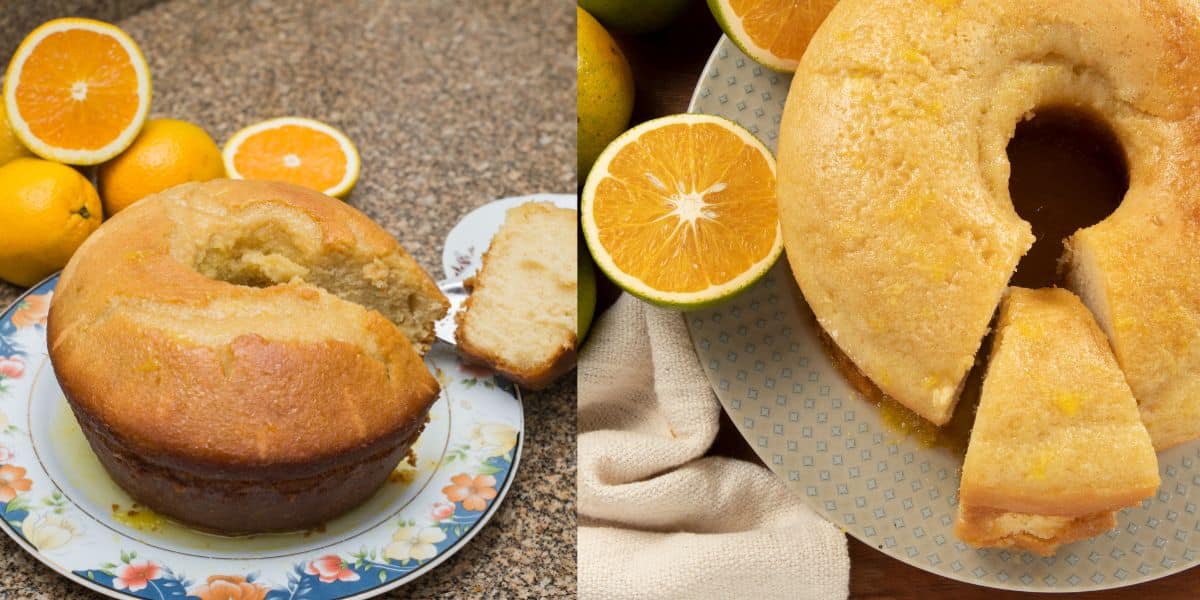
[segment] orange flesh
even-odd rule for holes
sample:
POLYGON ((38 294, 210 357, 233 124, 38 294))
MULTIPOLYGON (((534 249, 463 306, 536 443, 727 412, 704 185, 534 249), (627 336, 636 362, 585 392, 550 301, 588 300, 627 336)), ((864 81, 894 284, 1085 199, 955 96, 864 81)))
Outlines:
POLYGON ((349 166, 347 157, 336 139, 322 132, 299 125, 284 125, 277 128, 266 130, 250 135, 239 146, 233 162, 238 174, 247 179, 258 179, 290 182, 320 191, 334 187, 342 180, 349 166), (294 166, 289 166, 288 161, 300 161, 294 166))
POLYGON ((109 36, 86 30, 70 30, 51 34, 38 43, 24 63, 15 94, 18 109, 34 136, 52 146, 72 150, 93 150, 102 148, 115 140, 134 120, 139 104, 137 76, 130 57, 118 41, 109 36), (86 89, 82 99, 73 97, 73 91, 79 91, 84 84, 86 89))
POLYGON ((774 195, 775 177, 766 158, 734 133, 714 123, 668 125, 648 132, 623 147, 610 163, 607 176, 597 185, 593 208, 599 240, 620 271, 637 278, 653 289, 670 292, 696 292, 731 281, 768 255, 777 239, 778 219, 774 195), (688 204, 704 190, 701 214, 692 225, 672 213, 679 204, 688 204))
POLYGON ((795 0, 729 0, 732 11, 742 19, 743 28, 756 45, 769 51, 776 56, 796 60, 802 56, 809 39, 809 35, 798 35, 797 32, 812 32, 819 23, 813 23, 813 19, 822 19, 828 11, 826 7, 813 7, 811 1, 795 0))

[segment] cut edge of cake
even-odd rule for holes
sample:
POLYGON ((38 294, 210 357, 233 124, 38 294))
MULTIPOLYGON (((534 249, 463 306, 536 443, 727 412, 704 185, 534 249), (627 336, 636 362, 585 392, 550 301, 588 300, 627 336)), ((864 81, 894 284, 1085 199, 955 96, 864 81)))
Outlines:
POLYGON ((541 389, 572 369, 576 363, 578 274, 577 269, 576 211, 544 202, 529 202, 507 210, 505 221, 482 258, 482 266, 477 274, 464 283, 471 293, 456 318, 456 340, 459 353, 466 360, 490 367, 528 389, 541 389), (521 352, 513 342, 520 336, 515 335, 502 340, 485 332, 488 327, 513 331, 536 326, 550 342, 535 360, 520 356, 521 352), (547 302, 550 309, 543 320, 522 320, 509 309, 517 296, 523 302, 547 302), (564 229, 567 235, 530 238, 525 230, 532 224, 564 229), (500 273, 497 266, 519 255, 525 253, 506 272, 500 273), (503 278, 523 276, 529 285, 517 286, 503 278), (534 297, 535 284, 547 284, 541 286, 548 297, 534 297), (564 247, 546 247, 546 243, 554 243, 556 238, 564 247), (565 247, 567 236, 571 238, 569 248, 565 247))
MULTIPOLYGON (((1053 555, 1059 545, 1093 537, 1116 526, 1116 510, 1134 505, 1153 494, 1160 484, 1157 468, 1148 470, 1135 480, 1109 486, 1092 486, 1073 492, 1059 492, 1050 497, 1041 493, 1023 494, 1007 485, 989 485, 975 480, 970 460, 964 459, 955 529, 956 536, 973 546, 1022 548, 1044 555, 1053 555)), ((1022 329, 1026 324, 1014 321, 1013 297, 1022 297, 1027 301, 1039 301, 1037 297, 1054 295, 1076 305, 1067 317, 1082 319, 1083 335, 1091 339, 1079 342, 1092 344, 1109 359, 1099 367, 1120 372, 1106 337, 1083 302, 1068 290, 1056 288, 1034 290, 1012 287, 1007 291, 1003 300, 989 359, 987 378, 992 376, 998 354, 1004 346, 1007 335, 1013 328, 1022 329)), ((1145 442, 1133 450, 1155 457, 1149 435, 1141 425, 1145 442)), ((1131 408, 1136 416, 1136 402, 1127 385, 1123 385, 1131 408)), ((985 392, 980 404, 998 401, 989 397, 985 378, 985 392)))
POLYGON ((1106 511, 1075 516, 1039 515, 1005 511, 983 507, 977 507, 960 500, 955 526, 955 535, 964 542, 977 547, 1019 548, 1031 551, 1043 556, 1053 556, 1059 546, 1097 536, 1116 527, 1116 511, 1106 511))

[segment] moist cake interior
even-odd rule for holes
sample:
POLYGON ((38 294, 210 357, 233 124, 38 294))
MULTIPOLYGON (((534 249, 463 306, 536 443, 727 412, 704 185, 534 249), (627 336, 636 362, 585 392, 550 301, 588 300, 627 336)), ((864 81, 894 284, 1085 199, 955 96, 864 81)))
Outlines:
POLYGON ((237 213, 224 227, 204 228, 194 241, 199 249, 195 258, 195 268, 206 276, 238 285, 264 287, 282 284, 307 285, 319 288, 342 299, 379 312, 405 334, 421 354, 427 351, 429 342, 424 340, 426 324, 440 318, 442 306, 424 297, 420 288, 409 281, 410 275, 395 257, 367 255, 351 247, 330 250, 314 244, 307 217, 281 208, 270 210, 271 219, 237 213))

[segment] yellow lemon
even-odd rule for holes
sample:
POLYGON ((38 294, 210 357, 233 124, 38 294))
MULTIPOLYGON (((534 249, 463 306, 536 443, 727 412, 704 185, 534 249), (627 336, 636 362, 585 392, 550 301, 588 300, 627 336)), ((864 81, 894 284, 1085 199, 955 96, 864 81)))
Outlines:
POLYGON ((89 181, 77 171, 62 164, 36 158, 19 158, 0 167, 0 278, 20 286, 31 286, 64 266, 75 251, 100 224, 102 219, 101 203, 95 189, 89 181))
POLYGON ((627 127, 632 113, 634 98, 634 86, 632 72, 626 59, 609 33, 590 15, 577 7, 577 143, 578 177, 583 180, 602 150, 627 127))
POLYGON ((188 122, 171 119, 155 119, 147 122, 131 146, 115 158, 100 167, 98 173, 100 192, 106 214, 111 216, 142 198, 180 184, 193 181, 205 181, 225 176, 221 152, 214 140, 201 128, 188 122))
POLYGON ((5 109, 2 103, 0 103, 0 165, 5 164, 17 158, 33 156, 33 154, 22 144, 13 131, 5 109))

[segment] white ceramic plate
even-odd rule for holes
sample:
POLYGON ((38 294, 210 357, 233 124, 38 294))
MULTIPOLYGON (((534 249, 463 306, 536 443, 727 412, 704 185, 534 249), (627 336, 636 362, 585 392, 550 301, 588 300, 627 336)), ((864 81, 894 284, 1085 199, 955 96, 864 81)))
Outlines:
MULTIPOLYGON (((31 289, 0 315, 0 527, 24 549, 61 574, 93 590, 115 597, 225 599, 233 589, 243 598, 290 599, 366 598, 396 587, 427 572, 465 545, 497 510, 514 478, 522 447, 523 413, 518 389, 486 370, 462 365, 451 348, 437 343, 426 358, 426 365, 437 374, 444 390, 431 411, 431 420, 416 445, 417 467, 401 466, 382 490, 361 506, 313 531, 231 538, 200 533, 140 508, 109 479, 85 441, 58 385, 46 352, 45 319, 57 275, 31 289)), ((487 246, 487 236, 463 240, 447 240, 447 252, 467 252, 471 244, 487 246)), ((500 223, 477 228, 476 234, 491 236, 500 223)))
MULTIPOLYGON (((952 535, 962 455, 945 449, 927 447, 884 423, 878 409, 859 396, 830 364, 786 264, 784 259, 760 282, 725 306, 686 315, 696 351, 724 408, 763 461, 819 513, 855 537, 897 559, 933 573, 979 585, 1018 590, 1071 592, 1128 586, 1194 567, 1200 548, 1200 443, 1187 444, 1158 454, 1162 484, 1156 496, 1118 514, 1118 528, 1093 539, 1061 547, 1055 557, 1043 558, 1029 553, 968 547, 952 535)), ((742 123, 774 150, 790 78, 759 66, 723 37, 705 67, 689 110, 719 115, 742 123)))

